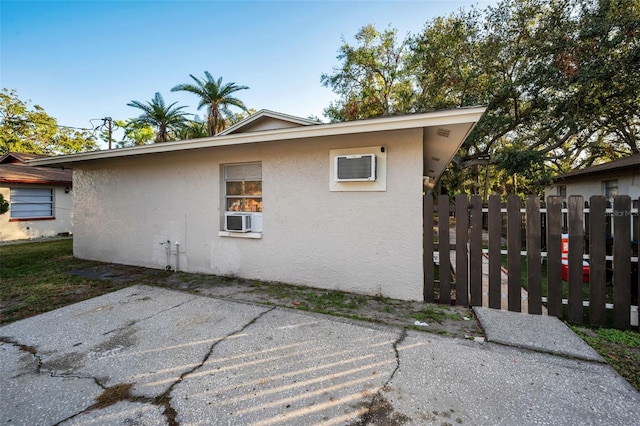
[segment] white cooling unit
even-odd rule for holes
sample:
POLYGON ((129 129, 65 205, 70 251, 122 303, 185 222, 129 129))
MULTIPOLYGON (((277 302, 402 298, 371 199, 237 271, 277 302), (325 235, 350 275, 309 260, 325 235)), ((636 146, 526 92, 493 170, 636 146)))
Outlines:
POLYGON ((252 230, 251 223, 251 214, 249 213, 225 212, 225 230, 231 232, 249 232, 252 230))
POLYGON ((334 178, 336 182, 376 181, 376 154, 364 154, 362 155, 346 155, 336 156, 334 167, 335 176, 334 178))

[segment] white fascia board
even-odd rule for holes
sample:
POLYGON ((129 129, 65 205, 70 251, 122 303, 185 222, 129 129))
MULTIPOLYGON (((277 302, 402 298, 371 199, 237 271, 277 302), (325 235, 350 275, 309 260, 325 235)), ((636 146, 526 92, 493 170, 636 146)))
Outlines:
POLYGON ((409 129, 465 123, 476 123, 485 111, 486 107, 470 107, 451 110, 383 117, 362 120, 278 129, 247 133, 242 133, 180 141, 165 142, 140 146, 82 153, 31 160, 29 164, 41 166, 62 166, 78 162, 98 160, 148 154, 165 153, 195 149, 265 142, 283 141, 328 136, 336 136, 363 133, 409 129))

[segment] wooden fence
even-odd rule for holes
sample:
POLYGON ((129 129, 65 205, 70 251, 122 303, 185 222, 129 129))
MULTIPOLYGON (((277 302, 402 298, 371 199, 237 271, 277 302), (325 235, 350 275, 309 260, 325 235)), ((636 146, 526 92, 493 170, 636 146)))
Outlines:
POLYGON ((441 195, 436 200, 428 194, 424 198, 424 301, 467 306, 482 306, 484 294, 488 307, 500 309, 504 297, 509 311, 521 311, 521 292, 523 286, 528 293, 525 307, 529 314, 540 314, 546 309, 549 314, 576 323, 588 323, 595 326, 612 326, 621 330, 638 326, 638 293, 640 286, 638 275, 638 209, 633 207, 629 196, 616 196, 611 206, 603 196, 592 196, 586 204, 581 196, 570 196, 566 203, 559 197, 549 197, 545 205, 535 196, 528 197, 523 205, 518 196, 509 195, 505 206, 498 195, 489 197, 488 205, 484 205, 480 196, 459 195, 453 200, 441 195))

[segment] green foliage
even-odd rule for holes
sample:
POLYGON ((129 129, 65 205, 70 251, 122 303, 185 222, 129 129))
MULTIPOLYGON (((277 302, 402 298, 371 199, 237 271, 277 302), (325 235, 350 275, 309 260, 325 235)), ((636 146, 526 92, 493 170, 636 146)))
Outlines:
POLYGON ((446 309, 435 306, 428 305, 423 309, 419 311, 411 313, 410 317, 416 320, 424 322, 425 321, 434 321, 440 324, 447 320, 451 320, 458 321, 463 319, 459 313, 453 313, 446 309))
POLYGON ((142 130, 146 126, 150 126, 156 129, 155 138, 155 142, 164 142, 175 139, 174 133, 176 129, 183 125, 188 114, 181 111, 187 106, 174 107, 177 103, 177 101, 167 106, 160 92, 156 92, 154 98, 149 102, 144 103, 134 100, 126 105, 142 110, 143 114, 133 120, 138 130, 142 130))
POLYGON ((597 335, 601 338, 613 343, 623 344, 627 346, 627 347, 640 349, 640 333, 635 331, 627 330, 608 329, 604 328, 597 330, 597 335))
POLYGON ((124 147, 146 145, 154 140, 154 130, 150 125, 144 122, 141 122, 136 119, 131 118, 126 120, 114 120, 114 126, 124 129, 124 134, 122 140, 117 142, 117 146, 121 148, 124 147))
POLYGON ((412 96, 412 86, 406 66, 408 51, 408 40, 397 41, 397 30, 390 28, 382 32, 377 31, 372 24, 362 27, 355 36, 357 46, 352 46, 343 40, 337 58, 343 61, 342 66, 334 69, 334 75, 322 74, 321 81, 324 86, 331 87, 333 91, 341 96, 340 100, 331 104, 323 113, 333 121, 352 120, 406 111, 411 108, 412 96))
POLYGON ((380 33, 371 26, 364 27, 356 34, 356 46, 344 43, 337 52, 342 64, 333 75, 322 75, 322 82, 340 96, 324 113, 334 121, 377 116, 387 113, 404 113, 480 105, 487 105, 487 111, 459 151, 457 161, 442 179, 441 186, 450 193, 476 191, 487 183, 484 173, 489 166, 489 189, 516 189, 522 195, 540 191, 552 173, 562 172, 635 153, 640 153, 640 89, 638 47, 640 36, 640 1, 586 0, 502 0, 494 6, 481 10, 462 11, 428 21, 421 32, 402 42, 397 42, 393 28, 380 33), (385 104, 390 99, 402 100, 385 104))
POLYGON ((204 71, 205 79, 200 79, 190 74, 190 77, 194 80, 195 84, 189 83, 176 85, 170 91, 186 91, 194 94, 200 98, 198 109, 206 107, 208 113, 207 126, 208 136, 212 136, 224 129, 226 125, 225 118, 233 114, 229 107, 235 106, 243 111, 249 111, 242 101, 231 95, 238 91, 248 89, 248 86, 238 86, 233 82, 223 84, 221 76, 216 81, 208 71, 204 71))
POLYGON ((5 200, 3 195, 1 193, 0 195, 0 215, 5 213, 9 211, 9 203, 5 200))
POLYGON ((199 138, 206 137, 208 136, 207 127, 207 123, 200 120, 198 116, 194 116, 194 120, 187 120, 177 129, 176 133, 179 139, 183 140, 199 138))
POLYGON ((522 192, 525 194, 541 194, 546 186, 551 185, 551 175, 545 165, 545 157, 543 153, 523 147, 509 146, 504 146, 496 155, 497 168, 512 178, 513 192, 522 192), (525 183, 527 188, 519 188, 517 182, 519 176, 525 183))
POLYGON ((239 112, 235 113, 232 112, 224 117, 224 122, 225 120, 224 127, 225 129, 236 124, 237 123, 243 120, 256 113, 257 113, 257 110, 251 108, 244 111, 239 112))
POLYGON ((98 148, 95 138, 91 133, 58 126, 56 119, 48 115, 42 107, 38 105, 31 106, 29 101, 21 101, 16 91, 3 88, 0 94, 0 155, 9 152, 17 152, 47 155, 68 154, 93 150, 98 148))
POLYGON ((486 104, 490 102, 489 89, 489 81, 480 61, 478 13, 461 14, 435 18, 426 24, 423 31, 411 39, 411 53, 408 58, 410 68, 416 82, 416 110, 423 111, 486 104))

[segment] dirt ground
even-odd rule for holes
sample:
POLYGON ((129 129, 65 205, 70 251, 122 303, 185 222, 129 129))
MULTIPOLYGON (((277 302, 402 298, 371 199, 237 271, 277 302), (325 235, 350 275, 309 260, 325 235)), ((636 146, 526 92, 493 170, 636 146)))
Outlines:
POLYGON ((109 280, 123 283, 153 285, 220 299, 279 306, 294 309, 327 314, 357 320, 402 327, 459 338, 478 339, 483 338, 483 332, 471 309, 465 307, 438 305, 414 301, 404 301, 378 296, 368 296, 337 291, 230 277, 185 273, 114 264, 103 264, 89 268, 73 271, 71 273, 85 278, 109 280))

